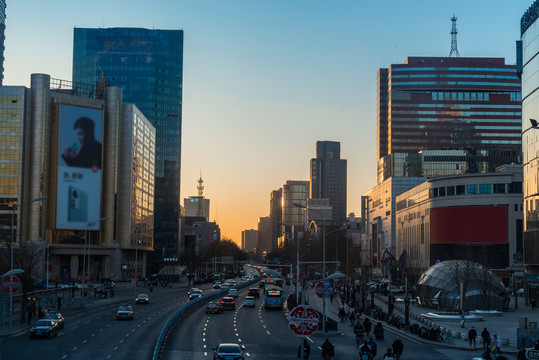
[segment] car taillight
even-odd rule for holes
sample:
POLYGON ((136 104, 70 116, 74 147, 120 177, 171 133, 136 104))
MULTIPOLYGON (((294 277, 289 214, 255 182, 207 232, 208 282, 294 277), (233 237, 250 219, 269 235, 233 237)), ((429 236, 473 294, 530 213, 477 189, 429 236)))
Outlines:
POLYGON ((223 301, 221 301, 221 304, 224 305, 226 303, 223 301))
POLYGON ((231 304, 234 304, 236 302, 232 301, 231 300, 231 304))

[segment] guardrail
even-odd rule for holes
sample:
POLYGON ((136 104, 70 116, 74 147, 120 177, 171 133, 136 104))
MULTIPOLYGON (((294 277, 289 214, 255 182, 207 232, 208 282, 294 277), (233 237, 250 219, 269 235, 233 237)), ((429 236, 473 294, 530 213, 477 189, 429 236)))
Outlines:
MULTIPOLYGON (((153 360, 157 360, 161 359, 163 349, 169 334, 170 334, 176 324, 193 309, 209 301, 227 294, 228 289, 225 289, 205 295, 189 302, 174 312, 168 319, 160 333, 157 339, 152 358, 153 360)), ((239 290, 250 286, 260 281, 260 277, 248 282, 239 284, 231 288, 234 288, 239 290)))

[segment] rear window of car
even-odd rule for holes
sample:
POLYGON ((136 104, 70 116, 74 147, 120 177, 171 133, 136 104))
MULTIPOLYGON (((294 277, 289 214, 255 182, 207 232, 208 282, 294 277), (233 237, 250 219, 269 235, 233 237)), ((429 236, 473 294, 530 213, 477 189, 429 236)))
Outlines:
POLYGON ((237 345, 223 345, 219 346, 218 352, 223 353, 239 353, 241 352, 239 346, 237 345))

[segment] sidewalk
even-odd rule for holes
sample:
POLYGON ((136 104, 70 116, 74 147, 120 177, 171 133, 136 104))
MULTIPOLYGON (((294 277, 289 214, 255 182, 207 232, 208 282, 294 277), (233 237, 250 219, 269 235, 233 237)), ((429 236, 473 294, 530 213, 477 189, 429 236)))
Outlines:
MULTIPOLYGON (((105 299, 89 299, 84 295, 82 305, 81 307, 81 295, 80 290, 76 290, 73 302, 65 301, 62 304, 60 312, 66 319, 72 316, 98 308, 109 306, 116 304, 124 303, 134 298, 134 293, 133 286, 129 283, 117 283, 115 288, 113 297, 108 297, 105 299)), ((21 323, 21 313, 13 313, 12 328, 9 327, 9 319, 3 324, 0 323, 0 337, 8 337, 28 330, 32 327, 25 322, 21 323)), ((141 293, 149 290, 146 288, 140 288, 141 293)), ((37 316, 32 318, 32 324, 37 320, 37 316)), ((51 291, 49 297, 56 293, 51 291)), ((52 309, 56 310, 56 306, 52 309)))
MULTIPOLYGON (((514 310, 514 298, 511 297, 511 311, 503 312, 502 316, 484 316, 482 321, 466 322, 461 329, 459 321, 431 321, 420 315, 435 311, 434 309, 424 308, 414 304, 410 304, 410 324, 418 324, 422 326, 435 326, 451 331, 455 338, 453 343, 440 342, 427 340, 407 331, 399 329, 382 321, 385 329, 408 339, 427 344, 435 344, 439 347, 470 349, 467 334, 470 328, 474 326, 478 334, 476 348, 482 348, 482 340, 480 335, 485 327, 492 335, 497 334, 504 342, 502 349, 503 353, 517 354, 517 329, 519 325, 519 317, 527 317, 528 321, 539 321, 539 310, 534 311, 528 306, 524 306, 524 298, 519 298, 518 309, 514 310)), ((327 300, 327 317, 337 321, 339 331, 355 340, 355 335, 349 321, 339 322, 338 312, 340 299, 336 296, 333 301, 327 300)), ((321 313, 323 308, 323 299, 317 296, 313 288, 308 288, 306 292, 307 303, 321 313)), ((375 298, 375 305, 379 306, 387 313, 387 297, 377 294, 375 298)), ((404 316, 404 304, 397 302, 393 313, 404 316)), ((373 323, 380 321, 371 317, 373 323)))

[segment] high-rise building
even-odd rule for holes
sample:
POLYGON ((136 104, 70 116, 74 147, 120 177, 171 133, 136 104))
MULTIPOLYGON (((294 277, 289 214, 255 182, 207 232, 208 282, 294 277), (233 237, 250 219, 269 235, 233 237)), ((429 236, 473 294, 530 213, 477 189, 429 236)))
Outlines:
POLYGON ((180 250, 180 187, 181 155, 181 127, 183 60, 183 30, 156 30, 137 28, 74 28, 73 81, 94 84, 104 79, 112 86, 122 87, 124 100, 137 106, 156 129, 155 188, 155 223, 154 228, 155 250, 151 258, 155 268, 165 258, 178 257, 180 250))
POLYGON ((290 231, 293 226, 305 226, 306 218, 305 210, 302 208, 294 206, 293 203, 297 203, 306 206, 309 195, 310 181, 299 181, 289 180, 283 185, 282 198, 282 218, 281 222, 287 225, 288 229, 285 229, 285 232, 288 232, 288 236, 291 236, 290 231))
MULTIPOLYGON (((104 87, 100 97, 95 86, 54 79, 45 74, 32 74, 30 88, 5 86, 0 88, 0 132, 3 138, 0 154, 0 195, 3 205, 0 209, 0 220, 12 227, 2 226, 0 244, 7 244, 12 235, 15 248, 24 248, 36 244, 47 248, 49 277, 66 283, 77 277, 80 272, 89 272, 92 281, 98 281, 99 277, 120 280, 131 279, 132 270, 138 269, 142 276, 146 276, 146 253, 153 251, 153 221, 155 129, 135 105, 122 103, 122 90, 118 87, 104 87)), ((44 267, 39 267, 35 276, 44 277, 44 267)))
POLYGON ((247 251, 253 251, 256 249, 257 243, 257 235, 258 231, 253 229, 249 229, 251 230, 246 230, 242 231, 242 236, 241 249, 247 251))
POLYGON ((539 1, 536 0, 521 18, 521 42, 517 42, 517 65, 522 71, 522 115, 523 171, 523 208, 524 222, 523 245, 523 264, 525 268, 525 292, 527 301, 539 294, 539 187, 538 170, 539 162, 539 130, 537 122, 539 118, 539 80, 536 74, 539 67, 539 40, 537 36, 539 29, 539 1))
POLYGON ((310 191, 310 197, 314 199, 329 199, 329 204, 333 209, 333 219, 326 219, 328 220, 345 221, 347 213, 347 161, 340 158, 340 143, 332 141, 317 141, 316 146, 316 159, 311 159, 310 166, 311 170, 310 191))
POLYGON ((440 57, 408 57, 403 64, 393 64, 387 69, 380 69, 378 73, 377 150, 377 184, 392 176, 421 177, 467 173, 494 172, 496 167, 508 163, 520 163, 521 102, 521 87, 515 65, 508 65, 502 58, 440 57), (431 161, 429 169, 424 166, 424 161, 431 161), (434 154, 426 152, 432 150, 439 151, 434 154))
POLYGON ((6 25, 5 27, 6 13, 6 0, 0 0, 0 85, 4 84, 3 83, 4 75, 4 66, 3 66, 5 58, 4 59, 5 41, 5 33, 6 25))
POLYGON ((278 247, 278 240, 282 235, 282 226, 278 223, 282 222, 282 188, 272 191, 270 195, 270 207, 271 235, 271 241, 269 245, 270 246, 268 250, 271 251, 278 247))
POLYGON ((272 224, 270 217, 260 217, 258 221, 257 231, 256 248, 257 255, 262 256, 266 251, 266 253, 272 250, 271 244, 272 224))

